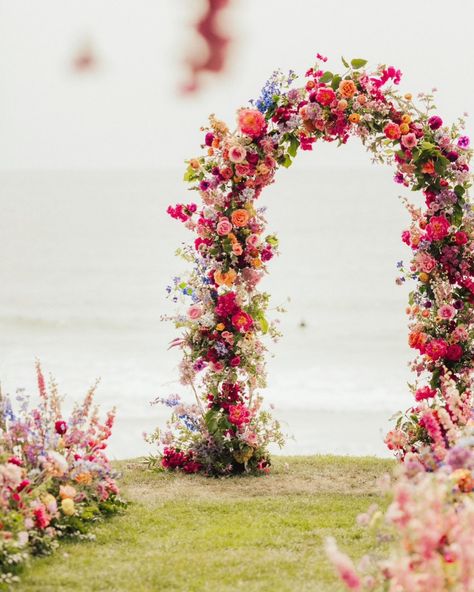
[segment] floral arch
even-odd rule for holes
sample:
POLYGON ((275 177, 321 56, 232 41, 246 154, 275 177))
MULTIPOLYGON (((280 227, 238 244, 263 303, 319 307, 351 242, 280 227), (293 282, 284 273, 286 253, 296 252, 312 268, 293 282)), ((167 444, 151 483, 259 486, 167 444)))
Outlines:
POLYGON ((184 178, 200 196, 200 203, 170 205, 167 212, 195 234, 195 241, 177 252, 193 266, 187 278, 176 278, 168 289, 171 299, 189 298, 186 313, 170 317, 183 334, 171 343, 184 352, 180 368, 182 384, 191 386, 197 401, 191 406, 183 404, 177 395, 158 400, 174 409, 168 430, 153 435, 163 447, 159 462, 166 468, 217 475, 247 471, 256 473, 268 471, 270 463, 267 447, 270 441, 282 442, 279 426, 264 409, 258 390, 265 386, 265 347, 262 336, 279 337, 275 325, 265 317, 270 296, 257 288, 278 248, 278 237, 265 231, 265 218, 256 204, 261 191, 273 181, 278 167, 289 167, 299 150, 312 150, 317 141, 346 143, 350 136, 358 136, 376 161, 394 166, 396 182, 424 194, 424 209, 405 203, 412 219, 410 227, 402 233, 402 239, 412 250, 412 260, 396 282, 414 281, 407 309, 409 317, 409 344, 418 354, 412 364, 414 405, 397 422, 385 442, 402 459, 408 451, 425 458, 441 460, 471 416, 474 321, 474 218, 468 196, 470 156, 469 139, 462 134, 463 122, 447 127, 434 111, 433 96, 421 94, 416 104, 410 94, 400 94, 395 88, 402 76, 398 69, 382 66, 368 73, 365 60, 342 61, 345 71, 340 75, 324 69, 326 58, 318 54, 316 64, 306 72, 306 84, 294 87, 295 74, 274 72, 251 107, 238 110, 236 132, 212 115, 209 128, 204 128, 204 154, 190 160, 184 178))

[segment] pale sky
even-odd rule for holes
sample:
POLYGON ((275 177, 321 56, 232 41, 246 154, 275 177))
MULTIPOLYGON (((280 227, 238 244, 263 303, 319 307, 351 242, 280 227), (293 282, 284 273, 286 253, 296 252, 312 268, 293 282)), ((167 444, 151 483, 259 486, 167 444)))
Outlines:
MULTIPOLYGON (((232 123, 236 109, 256 95, 274 68, 293 69, 302 74, 313 62, 317 51, 329 56, 328 68, 339 69, 341 54, 347 58, 364 57, 374 64, 381 62, 401 68, 404 73, 401 89, 415 93, 437 87, 439 112, 446 122, 473 108, 474 84, 472 38, 473 0, 400 0, 390 3, 373 0, 318 2, 314 0, 232 0, 227 23, 234 40, 226 74, 206 80, 205 91, 184 99, 176 90, 184 76, 181 60, 192 34, 189 26, 195 16, 197 0, 0 0, 0 170, 23 169, 95 169, 180 167, 183 160, 199 152, 200 130, 211 111, 232 123), (99 71, 78 77, 68 67, 75 47, 86 37, 92 39, 101 60, 99 71)), ((343 155, 330 146, 319 149, 318 161, 327 164, 360 164, 369 160, 358 146, 345 148, 343 155)))

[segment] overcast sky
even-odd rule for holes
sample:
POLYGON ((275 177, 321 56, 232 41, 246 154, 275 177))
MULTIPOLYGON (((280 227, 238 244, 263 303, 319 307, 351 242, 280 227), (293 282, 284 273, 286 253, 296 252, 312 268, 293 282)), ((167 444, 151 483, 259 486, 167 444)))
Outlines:
MULTIPOLYGON (((277 67, 304 73, 318 51, 330 57, 329 67, 340 67, 340 56, 365 58, 375 64, 381 62, 398 66, 404 71, 402 90, 416 92, 437 87, 439 112, 448 121, 465 111, 473 111, 474 82, 472 38, 473 0, 400 0, 390 3, 373 0, 319 2, 314 0, 232 0, 226 23, 234 39, 226 75, 206 80, 205 91, 186 99, 176 92, 184 76, 181 59, 193 36, 189 25, 195 17, 198 0, 0 0, 0 169, 153 168, 181 166, 183 160, 199 152, 200 128, 211 111, 232 122, 236 108, 255 96, 271 72, 277 67), (81 76, 73 73, 69 65, 77 45, 87 37, 91 39, 101 60, 97 72, 81 76)), ((367 162, 367 158, 359 147, 348 147, 342 157, 332 146, 321 149, 319 159, 323 164, 367 162)))

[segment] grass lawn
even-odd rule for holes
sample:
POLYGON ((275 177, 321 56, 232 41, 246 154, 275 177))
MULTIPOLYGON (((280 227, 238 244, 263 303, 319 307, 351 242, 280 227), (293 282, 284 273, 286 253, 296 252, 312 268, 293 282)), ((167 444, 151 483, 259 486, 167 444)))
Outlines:
POLYGON ((137 462, 121 462, 123 495, 132 502, 125 514, 95 527, 96 541, 62 544, 53 556, 34 560, 16 590, 23 592, 92 592, 96 591, 153 592, 169 591, 192 592, 268 591, 283 592, 335 592, 343 589, 336 580, 325 556, 322 545, 326 535, 333 535, 352 556, 360 556, 370 548, 370 537, 355 524, 355 516, 379 499, 375 483, 377 477, 393 468, 393 461, 369 458, 314 456, 310 457, 277 457, 271 476, 257 478, 207 479, 203 477, 153 473, 146 470, 137 462))

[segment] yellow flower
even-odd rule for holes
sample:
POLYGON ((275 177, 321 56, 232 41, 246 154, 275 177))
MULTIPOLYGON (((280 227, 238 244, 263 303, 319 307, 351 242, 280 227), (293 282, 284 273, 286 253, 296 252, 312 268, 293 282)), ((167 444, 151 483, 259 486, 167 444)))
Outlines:
POLYGON ((419 280, 423 283, 427 283, 429 280, 429 276, 427 273, 423 272, 421 272, 418 277, 419 277, 419 280))
POLYGON ((410 100, 412 99, 412 94, 410 93, 406 93, 404 96, 405 99, 409 101, 410 100))
POLYGON ((61 504, 61 508, 64 514, 68 516, 72 516, 75 512, 75 507, 74 502, 71 498, 66 498, 62 500, 61 504))
POLYGON ((225 325, 222 323, 220 323, 216 325, 216 330, 219 331, 223 331, 225 329, 225 325))
POLYGON ((41 499, 45 506, 50 506, 48 505, 52 504, 56 503, 56 498, 52 495, 48 493, 44 495, 43 495, 41 499))
POLYGON ((412 119, 410 115, 408 114, 404 114, 401 119, 402 123, 406 123, 407 124, 411 123, 412 119))
POLYGON ((409 132, 410 128, 408 124, 409 123, 403 123, 399 126, 402 134, 406 134, 409 132))

